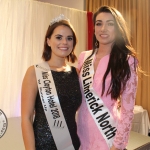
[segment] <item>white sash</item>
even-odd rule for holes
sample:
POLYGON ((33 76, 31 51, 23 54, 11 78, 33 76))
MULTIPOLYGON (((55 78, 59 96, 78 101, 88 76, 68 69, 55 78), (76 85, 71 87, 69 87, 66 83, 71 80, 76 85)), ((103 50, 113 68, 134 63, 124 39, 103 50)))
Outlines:
POLYGON ((48 64, 47 62, 43 62, 43 63, 35 65, 34 67, 35 67, 37 81, 39 92, 41 99, 41 100, 46 117, 52 134, 57 148, 59 150, 75 150, 73 145, 72 142, 68 128, 62 111, 58 97, 54 81, 48 64))
POLYGON ((91 53, 91 51, 87 51, 84 58, 84 62, 82 67, 81 70, 80 76, 83 88, 84 95, 86 100, 86 103, 88 107, 88 109, 98 128, 101 133, 106 141, 109 148, 112 146, 113 140, 114 137, 117 129, 116 128, 116 123, 112 115, 108 109, 104 104, 102 100, 96 93, 92 86, 93 82, 94 72, 93 60, 95 55, 86 60, 86 59, 91 53))

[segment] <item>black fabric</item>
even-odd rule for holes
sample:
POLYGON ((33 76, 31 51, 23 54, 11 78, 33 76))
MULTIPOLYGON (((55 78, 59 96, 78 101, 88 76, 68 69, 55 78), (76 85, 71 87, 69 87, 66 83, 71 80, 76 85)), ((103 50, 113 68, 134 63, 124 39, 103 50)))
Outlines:
MULTIPOLYGON (((80 89, 79 81, 78 80, 78 76, 74 67, 73 66, 70 72, 60 72, 52 71, 52 75, 54 80, 57 92, 62 110, 68 127, 75 150, 78 150, 80 146, 79 137, 78 139, 77 132, 77 128, 75 120, 75 116, 76 112, 79 107, 81 103, 82 97, 80 89)), ((39 94, 38 92, 37 95, 35 106, 35 117, 33 125, 35 137, 36 150, 57 150, 53 137, 49 128, 47 120, 44 112, 39 94)))

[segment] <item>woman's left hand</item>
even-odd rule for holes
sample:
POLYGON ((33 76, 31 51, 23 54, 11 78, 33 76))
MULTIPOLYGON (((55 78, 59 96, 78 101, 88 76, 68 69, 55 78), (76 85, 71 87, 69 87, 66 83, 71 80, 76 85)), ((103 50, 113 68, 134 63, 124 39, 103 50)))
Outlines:
POLYGON ((117 148, 115 148, 114 144, 110 149, 111 150, 121 150, 117 148))

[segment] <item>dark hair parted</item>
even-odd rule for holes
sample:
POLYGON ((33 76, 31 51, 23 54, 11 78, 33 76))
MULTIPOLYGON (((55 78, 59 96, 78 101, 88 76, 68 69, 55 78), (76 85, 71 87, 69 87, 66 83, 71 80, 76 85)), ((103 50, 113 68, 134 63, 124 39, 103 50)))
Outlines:
POLYGON ((46 61, 50 60, 51 59, 51 55, 52 51, 50 46, 48 46, 47 42, 47 38, 51 38, 51 36, 53 33, 56 27, 57 28, 59 26, 66 26, 70 28, 73 34, 73 48, 71 53, 67 56, 67 60, 71 62, 72 63, 74 63, 77 59, 76 55, 74 54, 74 50, 77 42, 77 38, 74 30, 72 26, 69 22, 65 20, 60 20, 62 21, 57 22, 52 25, 48 27, 48 29, 46 33, 44 44, 44 50, 42 56, 42 58, 46 61))
MULTIPOLYGON (((130 41, 128 29, 125 21, 123 17, 119 11, 112 7, 106 6, 102 6, 94 13, 93 20, 94 26, 95 24, 97 15, 103 12, 106 13, 111 13, 114 18, 115 22, 116 38, 111 51, 109 60, 107 68, 103 78, 102 91, 101 96, 104 94, 105 90, 105 81, 107 76, 110 71, 111 73, 111 82, 107 92, 107 94, 111 94, 111 98, 115 99, 116 101, 120 96, 120 95, 123 91, 125 89, 126 83, 130 77, 131 76, 130 67, 128 63, 128 60, 129 56, 133 56, 135 59, 134 63, 136 63, 137 57, 136 58, 136 53, 133 47, 132 46, 130 41)), ((93 36, 93 51, 91 55, 91 56, 95 53, 96 49, 95 44, 97 41, 95 34, 93 36)), ((99 45, 99 41, 97 47, 101 46, 99 45)))

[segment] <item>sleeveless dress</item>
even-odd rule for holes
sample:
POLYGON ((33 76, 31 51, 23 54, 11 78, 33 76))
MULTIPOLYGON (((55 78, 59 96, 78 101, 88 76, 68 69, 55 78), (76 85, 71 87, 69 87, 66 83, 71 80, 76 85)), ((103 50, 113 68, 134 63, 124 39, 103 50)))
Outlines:
MULTIPOLYGON (((67 72, 61 72, 53 71, 52 69, 52 75, 55 83, 56 89, 59 99, 62 110, 68 127, 72 141, 75 150, 78 150, 80 146, 80 142, 77 133, 77 128, 75 118, 76 112, 80 105, 82 100, 82 95, 80 90, 80 86, 77 73, 75 67, 71 67, 71 71, 67 72)), ((34 130, 35 142, 36 150, 57 150, 54 140, 47 121, 43 108, 40 97, 39 92, 37 94, 35 105, 35 117, 33 125, 34 130)))

